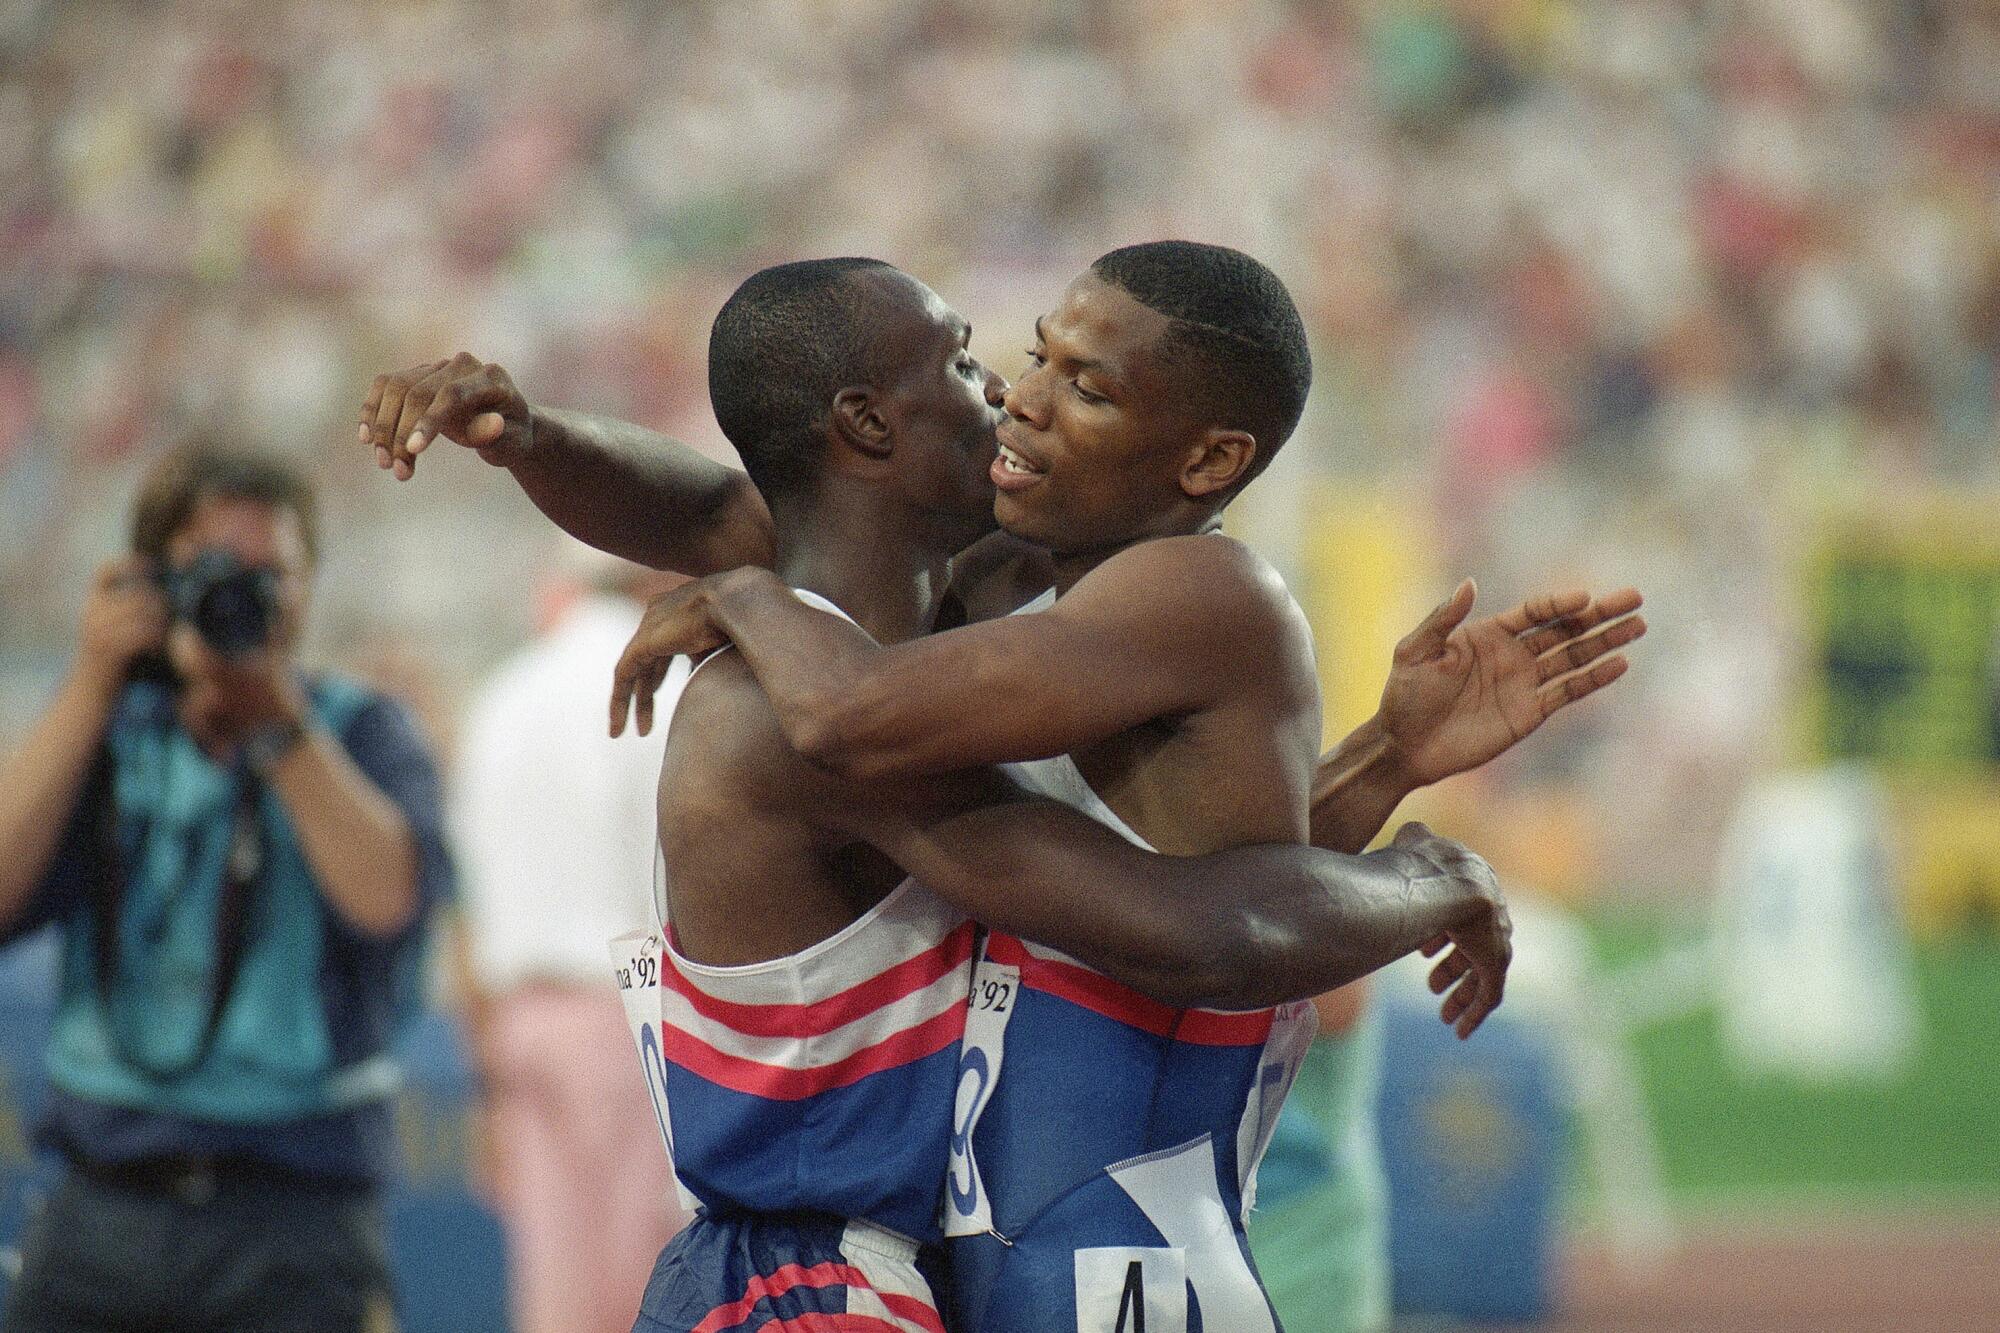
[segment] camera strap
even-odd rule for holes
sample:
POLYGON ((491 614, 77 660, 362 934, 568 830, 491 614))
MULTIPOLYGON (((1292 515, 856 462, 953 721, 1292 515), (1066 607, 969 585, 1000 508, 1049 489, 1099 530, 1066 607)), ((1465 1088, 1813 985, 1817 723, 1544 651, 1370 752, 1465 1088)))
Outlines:
MULTIPOLYGON (((230 830, 217 909, 210 999, 201 1034, 191 1053, 170 1063, 155 1060, 130 1039, 124 1019, 128 1006, 119 1002, 117 986, 123 952, 121 920, 128 877, 124 841, 120 838, 113 782, 113 756, 108 744, 101 749, 83 796, 98 813, 98 849, 103 873, 94 879, 93 891, 96 994, 109 1036, 120 1059, 155 1081, 174 1082, 191 1074, 204 1062, 213 1047, 240 973, 247 946, 251 898, 265 871, 266 847, 258 809, 259 783, 246 770, 235 773, 230 830)), ((150 820, 133 845, 144 848, 150 820)))

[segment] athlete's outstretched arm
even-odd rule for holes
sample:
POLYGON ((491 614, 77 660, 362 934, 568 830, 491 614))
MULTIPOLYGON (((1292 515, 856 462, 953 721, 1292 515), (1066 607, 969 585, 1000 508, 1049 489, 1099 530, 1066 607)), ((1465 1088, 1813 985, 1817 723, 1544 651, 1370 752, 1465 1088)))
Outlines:
POLYGON ((1623 676, 1629 663, 1619 651, 1645 634, 1641 595, 1631 587, 1595 597, 1581 590, 1539 596, 1499 614, 1467 623, 1477 590, 1469 579, 1397 645, 1378 713, 1322 758, 1312 792, 1312 840, 1318 847, 1357 852, 1376 836, 1405 795, 1423 786, 1481 766, 1524 739, 1562 708, 1588 697, 1623 676))
POLYGON ((1062 754, 1157 718, 1195 712, 1260 683, 1245 673, 1264 671, 1289 679, 1275 653, 1307 650, 1303 621, 1273 573, 1239 544, 1217 535, 1145 541, 1105 561, 1045 612, 995 619, 900 644, 879 647, 857 627, 804 605, 768 571, 740 570, 657 598, 616 669, 612 707, 612 734, 622 732, 628 701, 637 698, 640 731, 651 729, 651 698, 673 657, 734 641, 770 698, 787 737, 802 754, 842 775, 857 778, 940 773, 1062 754), (1271 644, 1269 653, 1245 652, 1246 644, 1271 644))
POLYGON ((671 439, 623 422, 529 404, 503 367, 464 354, 374 379, 361 410, 359 440, 373 449, 377 464, 405 481, 414 475, 418 456, 440 437, 473 449, 486 462, 506 469, 541 511, 566 532, 588 544, 643 565, 698 575, 771 562, 773 546, 770 514, 747 476, 671 439))

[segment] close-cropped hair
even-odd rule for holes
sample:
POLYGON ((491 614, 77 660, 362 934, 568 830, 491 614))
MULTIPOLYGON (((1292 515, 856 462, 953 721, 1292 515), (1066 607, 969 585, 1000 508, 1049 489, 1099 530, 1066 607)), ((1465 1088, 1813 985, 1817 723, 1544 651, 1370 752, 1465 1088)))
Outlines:
POLYGON ((841 389, 873 380, 875 371, 864 311, 865 296, 852 279, 855 274, 891 268, 884 262, 868 258, 842 257, 785 263, 761 270, 743 282, 723 305, 711 328, 708 365, 710 396, 718 424, 737 451, 750 477, 768 501, 811 489, 825 452, 819 430, 841 389))
POLYGON ((1189 409, 1211 424, 1248 431, 1257 441, 1257 454, 1244 482, 1259 473, 1297 426, 1310 389, 1313 368, 1304 324, 1284 283, 1268 267, 1248 255, 1227 247, 1179 239, 1124 246, 1099 257, 1090 271, 1172 321, 1156 353, 1183 373, 1175 377, 1191 396, 1189 409))

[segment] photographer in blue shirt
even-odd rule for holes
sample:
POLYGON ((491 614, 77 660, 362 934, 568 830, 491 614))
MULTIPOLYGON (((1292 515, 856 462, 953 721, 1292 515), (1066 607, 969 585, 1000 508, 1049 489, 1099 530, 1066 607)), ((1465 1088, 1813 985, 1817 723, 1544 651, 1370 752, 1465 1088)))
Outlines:
POLYGON ((199 444, 168 456, 146 477, 134 508, 131 556, 100 569, 82 614, 78 655, 50 707, 0 771, 0 944, 54 922, 63 935, 62 981, 46 1063, 51 1087, 40 1135, 69 1165, 26 1239, 6 1329, 185 1327, 342 1330, 385 1327, 391 1309, 377 1197, 393 1144, 391 1037, 421 999, 422 940, 430 907, 450 889, 435 767, 401 708, 350 680, 301 672, 294 659, 317 548, 314 498, 305 479, 280 461, 199 444))

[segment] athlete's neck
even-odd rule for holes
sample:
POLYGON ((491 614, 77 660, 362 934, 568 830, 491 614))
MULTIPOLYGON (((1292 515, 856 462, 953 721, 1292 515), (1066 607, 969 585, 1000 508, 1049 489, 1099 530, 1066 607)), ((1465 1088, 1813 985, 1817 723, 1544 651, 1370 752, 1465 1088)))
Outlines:
POLYGON ((1093 569, 1113 556, 1142 542, 1168 536, 1195 535, 1206 533, 1219 533, 1222 529, 1221 513, 1200 514, 1194 522, 1163 527, 1161 531, 1153 531, 1102 546, 1068 552, 1052 552, 1054 586, 1058 596, 1063 595, 1093 569))
POLYGON ((831 489, 794 510, 774 514, 776 533, 775 572, 790 586, 808 589, 830 599, 880 643, 900 642, 930 631, 947 583, 950 558, 962 542, 961 535, 927 533, 920 519, 885 504, 831 489))

